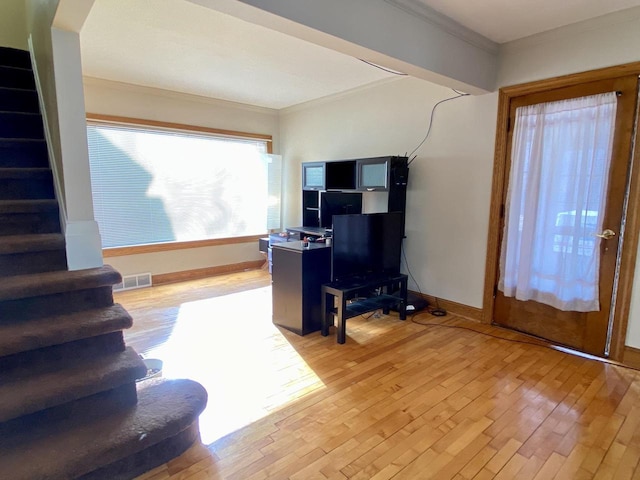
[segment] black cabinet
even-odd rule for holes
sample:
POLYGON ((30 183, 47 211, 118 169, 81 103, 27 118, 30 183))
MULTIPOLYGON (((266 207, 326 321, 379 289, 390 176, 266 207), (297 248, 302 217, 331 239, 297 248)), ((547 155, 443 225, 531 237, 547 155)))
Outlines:
POLYGON ((358 159, 356 167, 356 188, 360 191, 391 191, 400 189, 407 186, 408 168, 408 159, 405 157, 375 157, 377 158, 358 159))
POLYGON ((326 190, 356 190, 356 160, 350 160, 348 161, 340 161, 326 162, 325 166, 326 170, 326 190))
POLYGON ((363 191, 386 191, 389 187, 389 176, 390 162, 389 157, 379 157, 381 158, 361 159, 357 161, 357 189, 363 191))
POLYGON ((303 190, 325 190, 326 186, 325 171, 325 162, 308 162, 302 164, 302 184, 303 190))
POLYGON ((304 335, 321 329, 322 320, 321 297, 322 285, 330 281, 331 275, 331 247, 318 243, 310 243, 308 247, 303 247, 301 242, 297 241, 273 245, 272 250, 273 265, 272 284, 273 323, 292 331, 300 335, 304 335))
MULTIPOLYGON (((406 196, 408 176, 408 158, 399 156, 385 156, 378 157, 320 162, 307 162, 302 164, 302 181, 303 187, 302 210, 302 225, 311 227, 330 226, 330 218, 323 219, 321 213, 323 208, 322 199, 322 193, 349 192, 353 195, 357 192, 362 192, 366 196, 367 192, 388 192, 387 201, 387 212, 399 211, 404 213, 406 208, 406 196)), ((354 209, 339 213, 355 213, 354 209)))
POLYGON ((302 206, 303 210, 302 214, 303 216, 302 220, 304 226, 311 227, 320 227, 320 192, 312 190, 303 190, 303 195, 302 206))

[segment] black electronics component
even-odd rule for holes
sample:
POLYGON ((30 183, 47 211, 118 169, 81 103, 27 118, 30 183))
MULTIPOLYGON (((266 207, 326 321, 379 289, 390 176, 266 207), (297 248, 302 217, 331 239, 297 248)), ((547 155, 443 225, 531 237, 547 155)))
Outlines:
POLYGON ((388 213, 379 213, 355 215, 334 215, 333 220, 332 259, 332 281, 358 277, 363 278, 378 275, 391 275, 400 273, 400 264, 403 233, 403 215, 398 211, 388 213))

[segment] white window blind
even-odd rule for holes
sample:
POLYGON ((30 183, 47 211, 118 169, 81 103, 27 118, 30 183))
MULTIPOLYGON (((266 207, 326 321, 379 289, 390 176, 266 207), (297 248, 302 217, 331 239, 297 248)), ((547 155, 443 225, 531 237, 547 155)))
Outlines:
POLYGON ((118 247, 157 243, 178 242, 235 237, 262 234, 271 229, 280 227, 281 160, 279 156, 267 155, 267 141, 230 137, 219 137, 187 132, 157 130, 121 125, 89 124, 87 129, 95 216, 99 225, 104 247, 118 247))

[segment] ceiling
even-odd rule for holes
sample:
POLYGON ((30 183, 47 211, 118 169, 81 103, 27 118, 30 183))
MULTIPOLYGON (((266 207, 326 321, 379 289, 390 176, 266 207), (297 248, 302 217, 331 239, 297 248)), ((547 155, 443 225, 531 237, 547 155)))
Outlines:
POLYGON ((279 109, 352 89, 394 76, 354 58, 336 52, 183 0, 96 0, 80 35, 84 75, 210 97, 258 106, 279 109))
POLYGON ((484 0, 480 1, 458 0, 410 0, 430 8, 452 19, 456 22, 498 43, 504 43, 556 28, 640 5, 640 0, 484 0))
MULTIPOLYGON (((186 93, 274 109, 280 109, 343 92, 396 76, 352 57, 201 6, 185 0, 96 0, 80 35, 82 52, 83 72, 86 76, 186 93)), ((405 5, 431 9, 498 43, 502 43, 579 21, 640 5, 640 0, 487 0, 478 3, 464 0, 402 0, 405 5)))

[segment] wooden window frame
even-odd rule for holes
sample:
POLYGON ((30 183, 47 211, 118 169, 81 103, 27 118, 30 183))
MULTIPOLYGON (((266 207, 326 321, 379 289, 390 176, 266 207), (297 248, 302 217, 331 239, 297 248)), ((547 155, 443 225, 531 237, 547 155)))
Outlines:
MULTIPOLYGON (((508 161, 507 156, 508 122, 511 102, 521 96, 578 85, 584 83, 630 75, 640 75, 640 61, 627 64, 599 69, 501 88, 499 92, 492 189, 490 209, 485 275, 482 322, 489 324, 493 322, 494 299, 494 289, 498 275, 500 248, 499 241, 500 235, 501 215, 508 161)), ((629 177, 625 217, 624 239, 620 253, 620 265, 616 299, 613 314, 613 326, 609 358, 619 361, 623 360, 632 293, 640 227, 640 209, 627 207, 640 204, 640 151, 638 147, 640 139, 639 129, 636 124, 629 177)))
MULTIPOLYGON (((141 127, 150 127, 156 130, 174 131, 188 133, 201 133, 216 137, 222 137, 262 141, 266 142, 267 154, 273 154, 273 139, 271 135, 219 129, 185 124, 166 122, 135 118, 91 113, 86 113, 87 124, 141 127)), ((103 248, 102 253, 105 258, 188 249, 256 242, 260 238, 268 234, 266 233, 257 235, 177 242, 165 242, 150 244, 103 248)))

